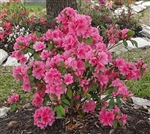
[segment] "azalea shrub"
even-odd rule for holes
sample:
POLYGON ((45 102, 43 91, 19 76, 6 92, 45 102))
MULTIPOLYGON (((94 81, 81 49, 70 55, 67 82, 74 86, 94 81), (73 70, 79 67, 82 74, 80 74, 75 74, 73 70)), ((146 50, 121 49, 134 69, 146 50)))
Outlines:
MULTIPOLYGON (((129 99, 133 96, 128 90, 125 81, 136 79, 140 79, 146 70, 146 66, 141 60, 136 63, 131 63, 122 59, 124 58, 113 59, 111 52, 108 50, 107 46, 103 41, 103 37, 99 34, 99 30, 91 25, 92 20, 90 16, 79 14, 73 8, 68 7, 62 10, 56 19, 57 25, 54 30, 49 29, 43 34, 37 32, 24 36, 18 36, 14 45, 14 51, 11 56, 17 59, 21 66, 17 66, 13 68, 13 73, 14 79, 20 83, 24 92, 28 93, 33 92, 32 106, 38 107, 34 114, 34 124, 43 129, 53 124, 57 117, 62 117, 76 113, 83 116, 88 113, 99 113, 98 120, 104 126, 110 126, 115 128, 118 126, 122 126, 126 124, 127 115, 123 114, 120 109, 121 104, 129 99), (24 55, 29 54, 28 58, 24 55)), ((132 38, 128 34, 128 29, 122 33, 121 39, 127 39, 132 38)), ((11 103, 14 101, 14 104, 19 101, 11 98, 7 100, 11 103)), ((19 99, 21 99, 20 95, 19 99)))
POLYGON ((8 52, 12 52, 13 50, 13 44, 15 43, 15 39, 20 36, 28 34, 34 31, 37 31, 43 33, 46 31, 46 13, 45 11, 41 12, 38 14, 34 13, 32 9, 29 9, 25 7, 26 6, 22 4, 20 0, 10 0, 10 2, 4 3, 0 5, 0 17, 2 30, 0 32, 0 47, 8 52))
MULTIPOLYGON (((131 7, 130 6, 131 2, 133 4, 134 2, 130 0, 124 0, 126 1, 120 0, 96 0, 98 1, 90 0, 78 0, 78 9, 80 13, 85 14, 91 16, 92 20, 92 26, 99 27, 100 27, 100 29, 101 35, 103 31, 101 30, 102 28, 106 30, 107 29, 107 25, 112 24, 118 24, 120 29, 122 30, 122 29, 126 28, 139 32, 141 29, 140 19, 143 17, 142 13, 137 16, 138 15, 133 15, 133 11, 131 7), (120 10, 115 10, 118 9, 120 10)), ((137 34, 134 35, 137 36, 137 34)))

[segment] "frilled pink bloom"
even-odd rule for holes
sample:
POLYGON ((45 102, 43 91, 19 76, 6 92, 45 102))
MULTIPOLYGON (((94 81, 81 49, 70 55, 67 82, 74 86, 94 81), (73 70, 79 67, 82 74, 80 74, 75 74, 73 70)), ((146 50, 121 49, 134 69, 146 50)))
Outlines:
POLYGON ((31 86, 29 80, 28 81, 23 83, 21 87, 22 87, 24 91, 29 92, 30 92, 31 88, 31 86))
POLYGON ((82 107, 83 111, 88 113, 90 113, 88 112, 93 113, 96 107, 96 105, 94 101, 93 100, 89 100, 89 101, 83 104, 82 107))
POLYGON ((105 0, 100 0, 98 1, 102 4, 105 4, 105 0))
POLYGON ((38 94, 40 93, 35 93, 33 97, 32 104, 34 106, 41 106, 43 102, 44 99, 38 94))
POLYGON ((112 8, 113 2, 114 1, 107 1, 105 5, 107 9, 108 9, 112 8))
POLYGON ((73 51, 77 46, 78 45, 78 41, 76 35, 73 33, 69 33, 64 37, 62 45, 63 46, 65 50, 69 50, 73 51))
POLYGON ((12 104, 13 103, 20 101, 19 100, 19 95, 17 93, 13 93, 13 95, 9 97, 7 101, 12 104))
POLYGON ((46 21, 45 18, 40 18, 40 22, 44 25, 46 25, 46 21))
POLYGON ((52 53, 47 50, 43 50, 41 53, 40 58, 43 60, 47 59, 51 54, 52 53))
POLYGON ((48 40, 52 39, 52 30, 48 29, 46 33, 45 32, 45 36, 46 40, 48 40))
POLYGON ((99 120, 102 125, 107 126, 112 126, 113 124, 113 122, 115 118, 114 112, 112 111, 107 111, 103 109, 99 112, 99 120))
POLYGON ((54 84, 58 83, 61 84, 63 83, 62 78, 62 76, 60 72, 55 68, 50 68, 50 70, 46 72, 44 79, 46 83, 51 84, 51 85, 54 84))
POLYGON ((34 118, 34 125, 36 125, 42 129, 43 129, 49 125, 49 126, 53 126, 52 125, 55 120, 54 114, 55 115, 52 109, 48 107, 40 107, 40 108, 36 110, 33 116, 34 118))
POLYGON ((109 60, 108 61, 108 57, 107 53, 103 52, 100 52, 98 55, 98 64, 102 64, 105 65, 107 64, 109 60))
POLYGON ((106 85, 107 85, 108 81, 109 80, 107 75, 100 75, 98 78, 98 79, 100 83, 100 85, 103 85, 101 86, 106 85))
POLYGON ((54 56, 50 59, 48 58, 46 62, 46 66, 51 67, 49 68, 54 68, 56 66, 60 66, 60 62, 64 60, 63 59, 61 55, 59 54, 58 54, 54 56))
POLYGON ((22 86, 23 90, 29 92, 31 89, 29 77, 27 73, 28 67, 25 65, 21 65, 23 66, 18 66, 14 68, 13 69, 13 76, 16 81, 22 80, 22 86))
POLYGON ((77 53, 78 54, 76 54, 79 59, 86 59, 87 60, 91 58, 92 56, 93 58, 93 52, 91 47, 87 45, 83 44, 85 45, 82 45, 82 46, 78 48, 77 53))
POLYGON ((123 114, 121 114, 121 115, 116 117, 116 119, 121 120, 124 126, 126 123, 127 115, 123 114))
POLYGON ((45 93, 47 93, 51 95, 54 94, 56 95, 58 100, 60 100, 60 96, 65 93, 66 93, 67 89, 62 87, 62 84, 57 83, 52 85, 48 84, 46 85, 46 89, 45 93))
POLYGON ((83 87, 86 86, 90 83, 89 82, 88 80, 81 80, 80 84, 82 88, 83 87))
POLYGON ((46 46, 47 45, 43 43, 45 42, 38 41, 34 43, 36 44, 33 45, 33 49, 34 48, 36 52, 39 51, 43 50, 46 46))
POLYGON ((45 73, 45 64, 44 63, 39 61, 35 61, 34 64, 32 72, 32 77, 33 75, 36 79, 40 80, 44 77, 45 73))
POLYGON ((14 51, 13 53, 12 51, 11 57, 15 58, 16 59, 22 64, 26 63, 27 61, 27 59, 24 54, 20 53, 18 52, 20 51, 14 51))
POLYGON ((123 125, 127 124, 126 123, 126 121, 127 115, 121 113, 121 112, 118 106, 115 106, 113 110, 112 110, 116 116, 115 115, 115 120, 120 121, 122 121, 123 125))
POLYGON ((36 91, 39 95, 39 96, 43 98, 45 96, 45 92, 46 88, 45 84, 41 84, 41 83, 37 86, 36 91))
POLYGON ((129 30, 130 29, 124 28, 126 29, 121 30, 121 39, 126 39, 128 35, 127 34, 129 30))
POLYGON ((73 76, 69 73, 67 74, 65 74, 64 77, 64 82, 67 86, 68 85, 73 83, 73 76))

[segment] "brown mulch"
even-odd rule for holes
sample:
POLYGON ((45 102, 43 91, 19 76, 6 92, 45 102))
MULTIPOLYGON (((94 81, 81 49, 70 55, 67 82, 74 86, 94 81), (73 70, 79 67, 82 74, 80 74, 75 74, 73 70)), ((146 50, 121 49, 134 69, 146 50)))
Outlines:
POLYGON ((83 119, 79 116, 74 116, 72 125, 69 121, 69 118, 60 118, 55 121, 52 127, 48 127, 44 130, 42 130, 34 125, 33 122, 33 118, 34 110, 36 110, 32 108, 19 110, 18 112, 9 113, 7 114, 9 115, 2 119, 0 119, 0 134, 150 134, 150 120, 147 118, 150 118, 150 113, 148 113, 148 110, 141 107, 135 109, 132 104, 123 104, 121 108, 122 112, 128 115, 127 122, 127 124, 123 127, 122 127, 115 129, 108 127, 102 127, 99 123, 97 116, 99 116, 95 113, 96 114, 87 114, 83 119), (18 127, 14 128, 8 128, 8 123, 12 121, 16 121, 18 123, 18 127))

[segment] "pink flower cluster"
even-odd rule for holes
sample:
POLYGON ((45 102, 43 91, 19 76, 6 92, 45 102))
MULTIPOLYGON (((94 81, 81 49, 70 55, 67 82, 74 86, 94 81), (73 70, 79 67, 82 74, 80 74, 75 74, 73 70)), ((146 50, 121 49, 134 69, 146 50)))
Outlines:
POLYGON ((9 97, 7 101, 12 104, 13 103, 20 101, 19 100, 19 95, 15 93, 13 93, 13 95, 9 97))
MULTIPOLYGON (((57 20, 58 26, 56 26, 54 30, 49 30, 45 33, 38 37, 34 34, 30 34, 23 37, 22 36, 18 37, 14 46, 14 50, 12 56, 19 60, 22 66, 18 66, 13 69, 13 75, 16 81, 21 81, 24 91, 31 91, 31 84, 35 84, 37 86, 36 90, 33 90, 34 94, 32 102, 32 105, 39 107, 45 104, 45 100, 49 100, 56 113, 60 113, 65 116, 65 110, 74 107, 79 103, 84 112, 90 113, 94 112, 97 106, 101 106, 101 102, 105 103, 100 96, 103 92, 104 93, 112 88, 118 88, 109 94, 111 98, 115 98, 119 96, 125 101, 127 98, 133 96, 128 91, 123 81, 124 80, 137 79, 141 78, 142 74, 146 69, 145 63, 144 65, 142 61, 140 61, 136 64, 134 64, 127 62, 121 58, 113 60, 111 53, 103 42, 103 37, 99 35, 99 32, 97 28, 91 26, 91 18, 85 15, 77 14, 77 12, 71 8, 67 7, 58 15, 57 20), (32 53, 31 59, 25 59, 24 56, 28 51, 32 53), (86 99, 85 103, 82 102, 83 99, 86 99), (71 100, 73 102, 70 104, 71 100)), ((54 118, 54 114, 50 108, 46 107, 41 107, 35 112, 34 119, 35 125, 39 126, 40 128, 44 128, 48 125, 52 125, 54 118)), ((112 111, 108 111, 104 109, 100 113, 100 121, 103 125, 107 125, 112 126, 114 120, 121 120, 124 124, 126 119, 119 110, 118 116, 114 114, 116 110, 112 111)), ((120 38, 125 38, 127 31, 121 31, 122 33, 121 37, 118 32, 120 38)), ((109 105, 105 105, 105 109, 109 109, 109 105)), ((109 30, 109 36, 114 36, 109 30)), ((112 26, 112 31, 114 30, 112 26)))
POLYGON ((112 126, 115 120, 117 123, 120 121, 123 123, 124 126, 126 123, 126 121, 127 115, 121 113, 120 109, 116 106, 115 106, 113 110, 109 111, 105 110, 106 109, 102 109, 99 113, 99 119, 100 123, 104 125, 105 126, 112 126))
POLYGON ((42 129, 44 129, 47 125, 52 126, 52 125, 55 120, 54 114, 55 115, 52 109, 48 107, 41 107, 35 111, 34 116, 34 124, 41 128, 42 129))
POLYGON ((130 39, 132 37, 127 35, 129 34, 127 34, 129 30, 130 29, 126 29, 126 28, 122 30, 115 30, 118 29, 118 25, 116 24, 114 27, 111 23, 111 25, 109 25, 109 29, 106 30, 107 36, 110 44, 114 44, 118 42, 120 40, 126 39, 130 39))
POLYGON ((89 113, 89 112, 92 113, 95 111, 96 105, 94 101, 93 100, 89 100, 89 101, 83 104, 82 107, 83 111, 89 113))
MULTIPOLYGON (((3 32, 1 29, 0 34, 0 42, 5 40, 5 38, 9 36, 12 32, 13 27, 10 22, 5 22, 2 27, 3 27, 3 32)), ((0 17, 1 19, 1 15, 0 17)))

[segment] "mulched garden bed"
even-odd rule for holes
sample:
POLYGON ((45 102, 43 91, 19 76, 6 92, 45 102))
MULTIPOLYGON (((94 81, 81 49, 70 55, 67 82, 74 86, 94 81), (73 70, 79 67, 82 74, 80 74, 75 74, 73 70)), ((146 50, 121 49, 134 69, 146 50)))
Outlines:
POLYGON ((122 112, 128 115, 127 122, 127 123, 124 127, 120 127, 116 129, 113 129, 109 127, 102 127, 99 123, 97 116, 98 116, 96 113, 92 114, 87 114, 83 119, 79 116, 73 116, 73 124, 70 123, 69 117, 56 119, 52 127, 49 127, 44 130, 42 130, 34 125, 33 122, 33 118, 34 110, 36 109, 31 108, 19 110, 18 112, 8 113, 8 116, 2 119, 0 119, 0 134, 150 134, 150 122, 149 117, 150 119, 150 113, 147 112, 149 111, 145 109, 141 107, 142 108, 135 109, 133 105, 134 104, 127 103, 129 104, 123 104, 121 108, 122 112), (17 123, 17 127, 15 128, 8 128, 8 124, 12 121, 16 121, 17 123))

